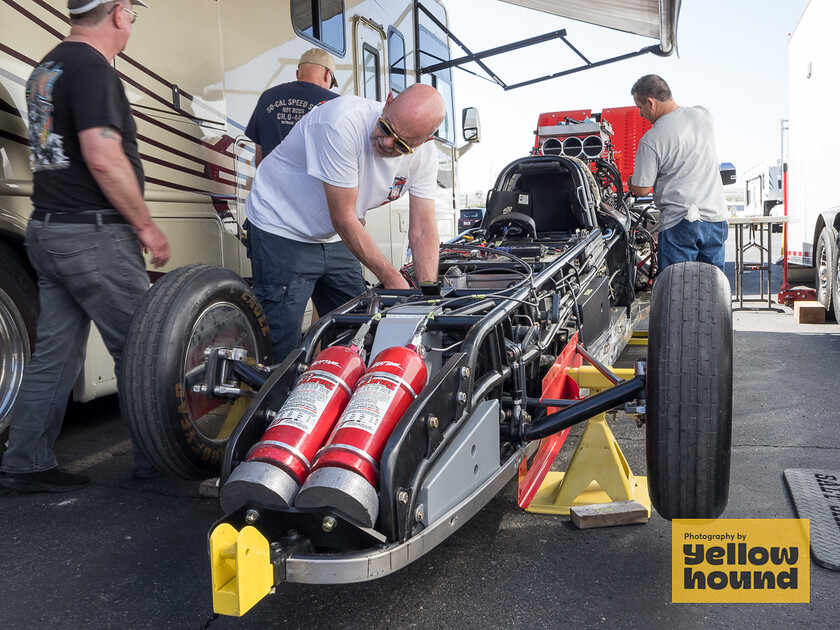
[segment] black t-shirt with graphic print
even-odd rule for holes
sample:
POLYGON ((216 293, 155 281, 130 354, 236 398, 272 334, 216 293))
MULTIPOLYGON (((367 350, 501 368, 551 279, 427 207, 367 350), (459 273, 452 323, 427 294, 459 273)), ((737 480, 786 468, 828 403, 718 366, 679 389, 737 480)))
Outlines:
POLYGON ((261 147, 263 158, 282 142, 300 118, 320 103, 338 97, 338 94, 307 81, 294 81, 270 88, 261 95, 244 134, 261 147))
POLYGON ((121 133, 123 149, 131 164, 142 193, 144 178, 136 137, 136 127, 123 86, 115 70, 100 52, 83 42, 63 42, 47 54, 33 72, 26 87, 29 123, 30 165, 34 173, 33 204, 39 210, 67 212, 113 208, 100 189, 83 159, 78 134, 87 129, 98 127, 113 127, 121 133))

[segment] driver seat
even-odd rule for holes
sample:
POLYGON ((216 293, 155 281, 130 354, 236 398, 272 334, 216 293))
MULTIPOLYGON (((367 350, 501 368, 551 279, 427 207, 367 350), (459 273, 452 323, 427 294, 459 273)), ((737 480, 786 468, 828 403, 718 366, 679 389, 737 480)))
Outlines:
POLYGON ((532 201, 532 196, 529 192, 521 190, 493 190, 487 202, 487 206, 485 216, 482 222, 482 226, 486 227, 493 223, 495 219, 509 213, 518 213, 533 218, 532 201))

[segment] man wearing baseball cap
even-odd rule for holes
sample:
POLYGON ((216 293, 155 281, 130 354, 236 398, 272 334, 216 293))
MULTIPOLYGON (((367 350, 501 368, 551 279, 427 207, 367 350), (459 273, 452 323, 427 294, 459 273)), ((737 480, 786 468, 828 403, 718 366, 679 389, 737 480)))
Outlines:
POLYGON ((294 125, 317 104, 339 96, 328 88, 339 86, 335 77, 335 61, 329 53, 320 48, 312 48, 301 56, 296 74, 297 81, 282 84, 266 90, 260 97, 245 132, 246 136, 256 143, 256 164, 259 165, 263 158, 282 142, 294 125))
MULTIPOLYGON (((95 322, 120 374, 124 340, 132 318, 150 284, 141 251, 150 252, 152 265, 163 266, 171 255, 167 239, 153 221, 143 198, 144 176, 136 139, 137 130, 123 86, 111 62, 125 48, 137 16, 133 6, 148 6, 138 0, 69 0, 70 34, 37 64, 26 86, 34 209, 26 228, 26 252, 38 276, 40 308, 34 352, 26 369, 12 413, 8 446, 0 467, 0 485, 21 492, 62 492, 84 488, 89 478, 60 469, 52 448, 61 428, 65 406, 84 361, 90 322, 95 322)), ((146 479, 159 475, 135 445, 134 450, 134 477, 146 479)))

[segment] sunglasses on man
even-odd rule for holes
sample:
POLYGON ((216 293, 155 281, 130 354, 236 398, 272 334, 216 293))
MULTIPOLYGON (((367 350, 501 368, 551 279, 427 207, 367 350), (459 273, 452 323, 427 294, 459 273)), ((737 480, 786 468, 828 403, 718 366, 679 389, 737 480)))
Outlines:
POLYGON ((393 137, 395 149, 401 154, 405 155, 413 153, 414 149, 410 146, 394 132, 390 125, 380 116, 377 123, 380 132, 387 137, 393 137))

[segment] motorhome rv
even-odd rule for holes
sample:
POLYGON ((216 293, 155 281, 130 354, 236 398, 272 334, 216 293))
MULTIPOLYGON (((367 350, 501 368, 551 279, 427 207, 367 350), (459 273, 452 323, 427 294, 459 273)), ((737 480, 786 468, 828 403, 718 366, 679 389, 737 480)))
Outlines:
MULTIPOLYGON (((441 240, 456 236, 456 174, 457 155, 451 67, 422 74, 417 68, 450 58, 449 35, 439 24, 447 24, 446 8, 437 0, 386 2, 367 0, 294 0, 288 3, 255 0, 246 4, 229 0, 177 0, 142 10, 127 49, 115 59, 138 125, 138 140, 146 177, 146 200, 153 216, 169 239, 173 255, 163 272, 192 263, 220 264, 247 278, 251 270, 243 244, 244 203, 254 171, 254 146, 243 132, 259 96, 267 87, 293 80, 301 53, 316 45, 330 52, 337 60, 338 91, 381 101, 418 80, 435 85, 447 101, 447 116, 435 139, 439 158, 437 222, 441 240)), ((8 0, 0 4, 0 19, 4 33, 0 46, 0 323, 0 435, 4 431, 34 340, 38 305, 36 279, 23 247, 25 226, 32 209, 25 85, 33 68, 70 30, 64 3, 44 0, 8 0)), ((405 198, 369 212, 366 225, 384 254, 399 268, 407 253, 408 203, 405 198)), ((87 359, 74 389, 74 399, 84 401, 117 391, 112 361, 94 327, 88 346, 87 359)))

